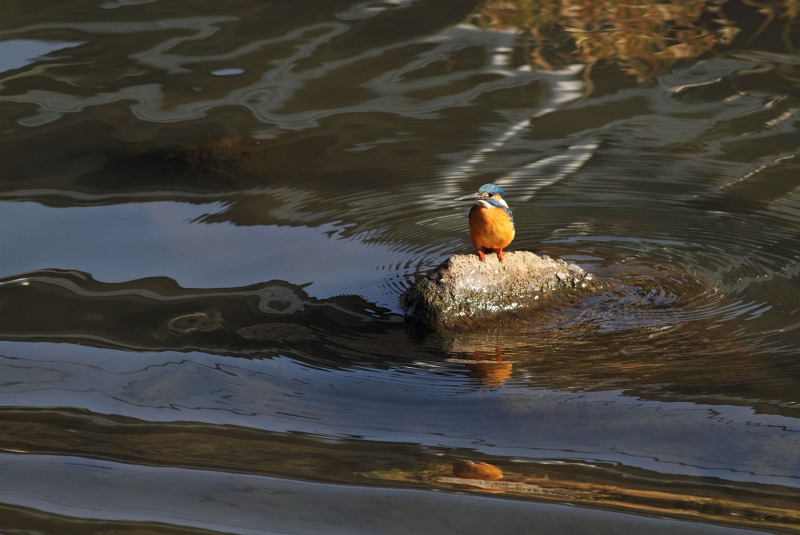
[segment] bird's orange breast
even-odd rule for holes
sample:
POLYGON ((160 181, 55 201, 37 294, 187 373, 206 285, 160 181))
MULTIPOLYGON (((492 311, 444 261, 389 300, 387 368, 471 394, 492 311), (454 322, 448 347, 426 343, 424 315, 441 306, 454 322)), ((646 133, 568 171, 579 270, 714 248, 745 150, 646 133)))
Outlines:
POLYGON ((513 241, 515 234, 514 224, 507 212, 501 208, 494 207, 488 208, 476 204, 470 212, 469 221, 470 235, 473 245, 479 250, 484 249, 502 249, 506 247, 513 241))

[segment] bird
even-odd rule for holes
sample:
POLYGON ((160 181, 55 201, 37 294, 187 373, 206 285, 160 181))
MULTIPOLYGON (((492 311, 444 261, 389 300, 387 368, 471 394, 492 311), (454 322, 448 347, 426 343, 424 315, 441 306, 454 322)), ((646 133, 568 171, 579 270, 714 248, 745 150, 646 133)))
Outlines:
POLYGON ((485 252, 496 252, 499 261, 503 261, 503 249, 513 241, 515 234, 513 215, 504 198, 505 192, 501 187, 494 184, 484 184, 474 193, 457 198, 456 201, 475 201, 475 205, 469 211, 469 227, 471 240, 481 261, 485 261, 485 252))

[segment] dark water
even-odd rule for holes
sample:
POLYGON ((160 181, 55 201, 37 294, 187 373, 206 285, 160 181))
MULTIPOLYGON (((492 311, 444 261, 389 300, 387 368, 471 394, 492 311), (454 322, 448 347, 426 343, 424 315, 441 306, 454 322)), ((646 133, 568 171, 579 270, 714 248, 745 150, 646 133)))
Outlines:
POLYGON ((476 3, 411 1, 369 2, 169 2, 154 0, 10 2, 0 8, 0 173, 2 270, 0 285, 0 531, 29 533, 488 533, 719 533, 800 531, 800 267, 800 90, 800 57, 767 47, 734 51, 670 71, 643 86, 598 68, 589 94, 577 66, 551 73, 530 71, 511 35, 460 25, 476 3), (613 289, 529 321, 421 339, 408 335, 396 300, 408 284, 452 254, 469 252, 464 206, 449 200, 491 180, 504 185, 517 222, 516 248, 573 261, 611 283, 613 289), (462 460, 484 461, 504 470, 503 480, 464 482, 453 476, 451 465, 462 460))

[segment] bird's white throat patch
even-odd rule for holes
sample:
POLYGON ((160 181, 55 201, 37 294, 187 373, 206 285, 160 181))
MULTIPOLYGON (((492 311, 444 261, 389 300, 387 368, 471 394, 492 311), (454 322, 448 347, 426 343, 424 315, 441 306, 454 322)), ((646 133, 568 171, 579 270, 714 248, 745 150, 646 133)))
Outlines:
MULTIPOLYGON (((486 200, 480 199, 476 199, 476 203, 483 208, 487 208, 488 209, 494 207, 498 207, 497 204, 493 204, 486 200)), ((503 198, 499 198, 497 199, 492 199, 493 203, 498 203, 507 209, 509 207, 503 198)))

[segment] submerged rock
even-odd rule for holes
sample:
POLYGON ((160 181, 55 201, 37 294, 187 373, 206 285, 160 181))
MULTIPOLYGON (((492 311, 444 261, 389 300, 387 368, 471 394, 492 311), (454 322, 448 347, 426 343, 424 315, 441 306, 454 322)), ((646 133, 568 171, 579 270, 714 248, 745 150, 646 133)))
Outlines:
POLYGON ((400 302, 407 317, 414 322, 430 328, 464 326, 508 312, 539 306, 544 302, 551 303, 560 296, 594 292, 597 284, 596 278, 578 266, 527 251, 506 252, 502 263, 493 255, 488 255, 483 262, 475 255, 454 255, 409 288, 401 297, 400 302))

